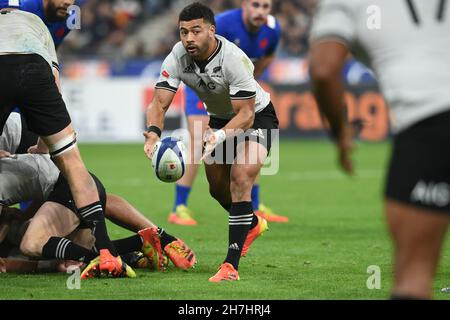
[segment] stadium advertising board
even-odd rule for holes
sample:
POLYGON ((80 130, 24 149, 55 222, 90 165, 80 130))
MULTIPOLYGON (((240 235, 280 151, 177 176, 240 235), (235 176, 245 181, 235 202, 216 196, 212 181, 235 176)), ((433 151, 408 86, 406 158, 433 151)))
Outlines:
MULTIPOLYGON (((107 79, 77 80, 63 79, 63 90, 65 99, 81 141, 90 142, 142 142, 142 132, 145 127, 145 110, 153 95, 153 83, 135 78, 105 78, 107 79)), ((280 137, 299 138, 318 138, 327 136, 315 101, 308 85, 272 85, 264 84, 265 89, 270 92, 280 123, 280 137)), ((361 119, 365 123, 360 135, 360 139, 368 141, 380 141, 389 136, 388 112, 384 101, 375 86, 352 86, 347 89, 346 98, 350 119, 361 119)), ((166 125, 166 130, 174 130, 184 125, 183 117, 184 99, 183 87, 181 88, 169 110, 166 125)))

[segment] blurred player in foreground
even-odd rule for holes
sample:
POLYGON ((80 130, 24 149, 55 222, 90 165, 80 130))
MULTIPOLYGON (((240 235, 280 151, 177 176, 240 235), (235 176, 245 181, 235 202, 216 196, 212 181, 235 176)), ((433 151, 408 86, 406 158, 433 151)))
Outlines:
MULTIPOLYGON (((41 140, 38 144, 36 151, 43 152, 49 151, 54 161, 68 181, 76 206, 77 214, 90 226, 95 237, 96 247, 99 251, 100 261, 100 269, 114 276, 121 276, 124 271, 124 266, 107 233, 103 209, 96 191, 96 184, 86 169, 76 143, 76 135, 71 124, 71 120, 59 90, 59 69, 53 40, 47 27, 37 15, 19 10, 20 1, 8 1, 8 5, 14 8, 4 8, 0 10, 0 68, 0 88, 0 130, 2 130, 6 120, 14 107, 19 107, 31 131, 40 136, 41 140)), ((58 15, 54 18, 65 20, 68 14, 58 10, 58 15)), ((52 249, 57 250, 59 243, 56 239, 50 239, 52 249)))
POLYGON ((341 77, 343 63, 349 51, 370 65, 375 71, 383 93, 391 110, 391 128, 394 135, 394 141, 385 190, 385 212, 395 251, 395 279, 392 295, 392 299, 426 299, 432 297, 432 283, 438 264, 450 216, 450 135, 450 61, 448 53, 450 49, 450 7, 445 6, 446 1, 394 1, 390 0, 362 1, 327 0, 321 2, 312 27, 311 68, 312 83, 319 106, 329 123, 338 148, 340 164, 345 172, 352 173, 353 167, 350 155, 352 148, 352 132, 345 119, 343 99, 344 86, 341 77), (379 13, 371 16, 368 12, 369 7, 379 13))
POLYGON ((278 129, 278 121, 269 94, 262 89, 253 77, 254 66, 248 57, 236 46, 222 37, 215 34, 215 19, 212 10, 199 3, 193 3, 183 9, 179 16, 179 28, 181 41, 175 45, 172 51, 163 63, 153 99, 147 113, 148 131, 144 134, 146 138, 144 149, 147 156, 151 160, 154 146, 159 139, 164 122, 164 116, 172 101, 181 81, 193 89, 205 103, 210 117, 209 128, 206 135, 203 157, 211 194, 229 214, 229 239, 228 254, 216 275, 210 278, 211 283, 226 280, 239 280, 238 266, 241 255, 245 255, 253 241, 267 229, 267 220, 254 214, 251 198, 251 189, 271 146, 271 129, 278 129))
MULTIPOLYGON (((216 16, 216 34, 220 35, 237 45, 252 61, 255 65, 254 74, 255 79, 259 78, 275 58, 275 52, 281 36, 281 28, 275 17, 270 14, 272 6, 272 0, 242 0, 242 8, 226 11, 216 16)), ((185 110, 190 136, 190 160, 184 175, 176 184, 174 205, 168 221, 172 223, 183 225, 196 225, 197 221, 193 217, 193 213, 187 206, 188 199, 197 173, 202 151, 202 134, 195 134, 194 129, 204 131, 209 121, 209 117, 203 103, 192 88, 185 87, 185 110)), ((253 208, 256 214, 261 216, 270 222, 288 222, 288 217, 275 214, 270 208, 259 202, 259 194, 260 188, 257 176, 251 191, 253 208)))

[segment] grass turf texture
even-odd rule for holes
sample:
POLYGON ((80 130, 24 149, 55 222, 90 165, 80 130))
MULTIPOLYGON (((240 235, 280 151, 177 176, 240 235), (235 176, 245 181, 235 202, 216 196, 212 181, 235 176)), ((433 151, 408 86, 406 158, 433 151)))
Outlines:
MULTIPOLYGON (((209 195, 205 175, 202 167, 191 196, 189 206, 197 213, 198 227, 186 227, 167 224, 166 219, 172 206, 174 185, 162 183, 157 180, 144 156, 141 145, 82 145, 81 149, 87 166, 102 180, 108 191, 124 197, 157 224, 185 241, 197 253, 198 263, 195 269, 188 272, 177 270, 171 265, 168 271, 160 273, 137 269, 137 279, 96 279, 81 282, 81 290, 70 290, 66 288, 67 274, 18 275, 14 274, 0 274, 0 299, 384 299, 388 297, 392 274, 391 259, 391 243, 385 227, 381 201, 384 175, 389 151, 389 144, 360 144, 355 156, 356 176, 348 179, 336 167, 334 148, 330 143, 322 141, 283 141, 280 147, 281 163, 278 175, 262 177, 261 197, 264 203, 290 218, 289 224, 270 224, 270 230, 255 242, 246 258, 241 259, 240 270, 241 282, 212 284, 206 280, 215 273, 227 250, 227 215, 209 195), (369 275, 366 270, 371 264, 381 267, 381 290, 370 290, 365 286, 369 275)), ((440 293, 440 288, 450 286, 450 260, 447 248, 444 253, 434 286, 435 299, 446 299, 450 294, 440 293)), ((108 223, 111 239, 128 236, 132 233, 108 223)))

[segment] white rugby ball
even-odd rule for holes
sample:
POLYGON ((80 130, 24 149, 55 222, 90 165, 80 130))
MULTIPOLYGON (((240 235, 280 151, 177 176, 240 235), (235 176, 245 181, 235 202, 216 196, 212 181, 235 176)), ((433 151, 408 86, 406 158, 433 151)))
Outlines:
POLYGON ((182 141, 173 137, 166 137, 156 143, 153 150, 152 165, 158 179, 164 182, 174 182, 180 179, 185 174, 186 156, 186 150, 182 141))

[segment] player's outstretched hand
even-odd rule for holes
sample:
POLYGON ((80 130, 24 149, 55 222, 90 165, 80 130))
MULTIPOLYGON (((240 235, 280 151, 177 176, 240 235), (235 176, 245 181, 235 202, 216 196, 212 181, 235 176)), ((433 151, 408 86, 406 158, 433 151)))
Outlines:
POLYGON ((157 135, 153 133, 145 132, 143 134, 145 138, 144 149, 144 151, 146 155, 149 160, 152 160, 154 149, 154 147, 156 143, 159 139, 157 135))

